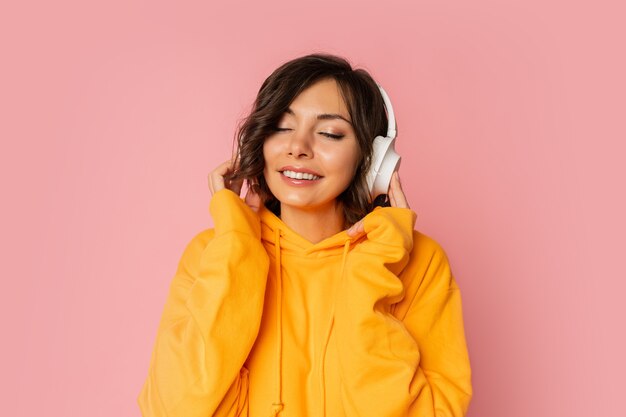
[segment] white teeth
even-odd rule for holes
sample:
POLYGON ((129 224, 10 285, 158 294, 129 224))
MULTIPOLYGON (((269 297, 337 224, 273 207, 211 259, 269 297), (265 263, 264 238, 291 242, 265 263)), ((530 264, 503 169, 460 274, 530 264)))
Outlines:
POLYGON ((283 175, 293 179, 298 179, 315 180, 320 178, 319 176, 307 173, 290 171, 289 170, 285 170, 284 172, 283 170, 283 175))

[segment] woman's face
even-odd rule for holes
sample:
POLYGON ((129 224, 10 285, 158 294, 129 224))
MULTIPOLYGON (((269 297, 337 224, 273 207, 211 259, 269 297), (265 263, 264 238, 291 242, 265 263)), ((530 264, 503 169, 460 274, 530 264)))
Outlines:
POLYGON ((301 209, 322 209, 336 204, 336 199, 349 185, 356 171, 359 154, 359 148, 349 115, 335 79, 325 79, 314 84, 300 93, 291 104, 287 112, 283 114, 277 126, 278 131, 266 138, 263 147, 263 154, 265 162, 264 176, 270 190, 281 203, 281 207, 288 206, 301 209))

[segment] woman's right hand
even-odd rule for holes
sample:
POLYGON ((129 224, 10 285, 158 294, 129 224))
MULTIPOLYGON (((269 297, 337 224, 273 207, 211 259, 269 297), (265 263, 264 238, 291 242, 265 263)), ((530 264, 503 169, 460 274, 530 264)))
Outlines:
MULTIPOLYGON (((218 166, 208 175, 208 185, 212 195, 221 190, 226 188, 229 189, 240 196, 243 180, 231 181, 225 178, 225 176, 233 172, 233 160, 229 159, 218 166)), ((245 200, 246 203, 253 211, 258 212, 261 202, 259 195, 252 190, 252 187, 249 187, 246 193, 245 200)))

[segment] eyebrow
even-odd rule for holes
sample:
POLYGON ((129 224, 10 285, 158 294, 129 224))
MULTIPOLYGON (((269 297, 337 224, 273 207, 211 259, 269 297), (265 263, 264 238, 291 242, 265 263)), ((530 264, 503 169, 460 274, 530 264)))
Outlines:
MULTIPOLYGON (((345 121, 351 125, 352 125, 351 121, 338 114, 333 114, 323 113, 325 114, 321 114, 317 115, 317 120, 333 120, 340 119, 345 121)), ((286 113, 290 114, 294 116, 295 116, 295 114, 291 108, 286 109, 286 113)))

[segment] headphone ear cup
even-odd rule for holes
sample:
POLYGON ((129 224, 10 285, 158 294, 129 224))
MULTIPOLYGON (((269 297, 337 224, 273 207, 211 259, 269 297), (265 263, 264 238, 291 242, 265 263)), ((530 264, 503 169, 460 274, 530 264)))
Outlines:
POLYGON ((384 144, 385 138, 381 136, 377 136, 373 142, 373 147, 371 161, 368 173, 367 174, 367 180, 368 190, 370 193, 370 200, 372 201, 376 196, 374 193, 374 186, 376 179, 378 175, 378 170, 381 162, 384 156, 384 144))
POLYGON ((390 99, 384 89, 377 83, 384 102, 385 109, 387 116, 387 132, 385 137, 379 135, 374 139, 373 144, 372 158, 370 168, 367 174, 367 183, 370 194, 370 202, 373 202, 375 198, 382 194, 387 194, 393 172, 398 169, 400 162, 400 157, 395 151, 394 144, 397 133, 394 112, 390 99))
POLYGON ((372 159, 370 169, 367 175, 367 182, 370 195, 370 201, 372 201, 379 195, 387 193, 391 181, 391 177, 393 173, 399 166, 401 158, 395 151, 394 147, 395 139, 387 137, 377 136, 373 142, 373 148, 372 159))

